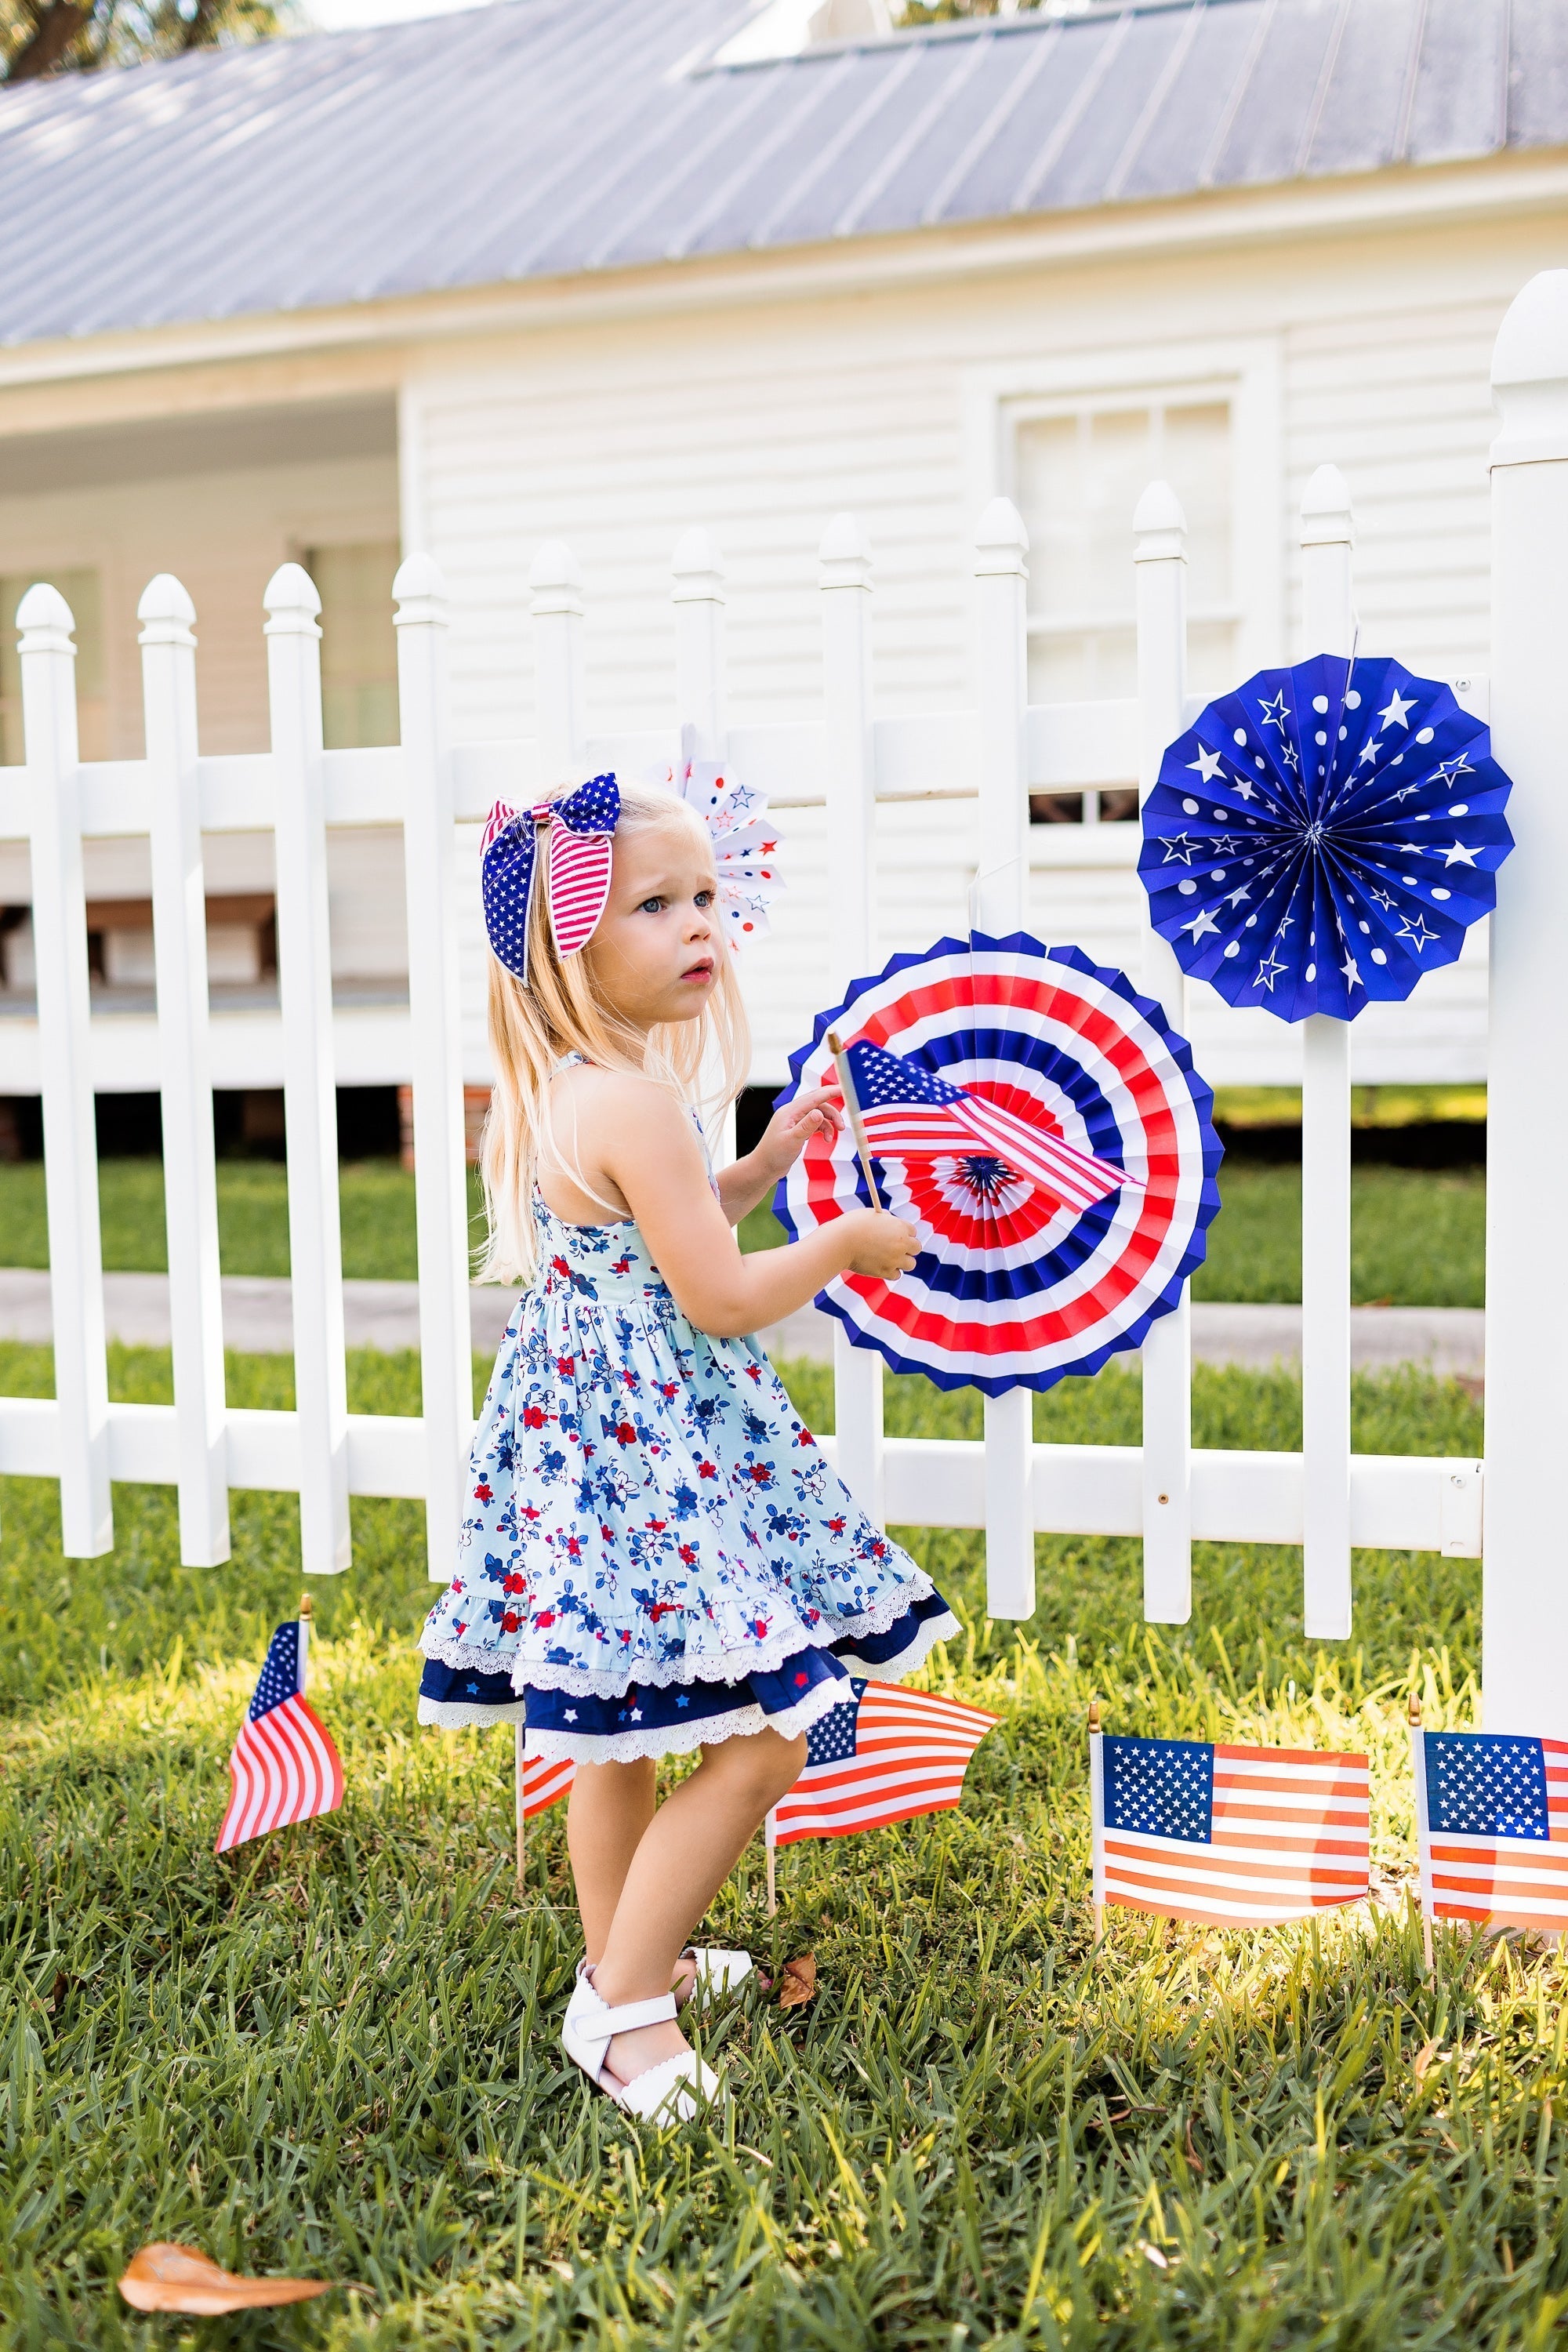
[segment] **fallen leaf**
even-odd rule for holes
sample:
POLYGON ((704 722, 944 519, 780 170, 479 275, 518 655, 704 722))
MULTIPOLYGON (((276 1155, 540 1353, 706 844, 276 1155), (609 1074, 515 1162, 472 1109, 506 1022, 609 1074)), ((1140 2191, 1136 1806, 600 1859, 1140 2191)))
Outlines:
POLYGON ((195 2249, 156 2242, 139 2250, 119 2284, 124 2300, 140 2311, 215 2315, 244 2308, 284 2305, 325 2294, 333 2282, 280 2277, 248 2278, 228 2273, 195 2249))
POLYGON ((779 2004, 783 2010, 805 2005, 814 1998, 816 1989, 816 1971, 814 1955, 810 1951, 784 1962, 783 1966, 779 2004))
POLYGON ((1414 2079, 1418 2089, 1424 2085, 1425 2078, 1432 2063, 1442 2057, 1437 2041, 1429 2038, 1415 2053, 1413 2063, 1414 2079))

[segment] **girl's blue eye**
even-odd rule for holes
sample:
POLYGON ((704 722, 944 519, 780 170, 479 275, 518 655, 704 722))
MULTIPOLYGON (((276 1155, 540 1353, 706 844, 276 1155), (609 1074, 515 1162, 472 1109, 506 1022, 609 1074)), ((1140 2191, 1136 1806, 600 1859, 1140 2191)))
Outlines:
POLYGON ((710 891, 705 890, 696 894, 695 904, 700 908, 705 909, 713 903, 715 894, 710 891))
POLYGON ((663 908, 665 902, 661 898, 653 897, 641 903, 637 911, 658 912, 663 908))

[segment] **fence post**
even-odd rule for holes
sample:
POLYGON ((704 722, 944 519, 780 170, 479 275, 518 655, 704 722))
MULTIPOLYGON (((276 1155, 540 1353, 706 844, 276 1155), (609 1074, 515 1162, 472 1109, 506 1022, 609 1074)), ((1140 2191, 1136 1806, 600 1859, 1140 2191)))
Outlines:
MULTIPOLYGON (((1184 1286, 1179 1307, 1152 1324, 1142 1347, 1142 1497, 1144 1615, 1152 1622, 1185 1623, 1191 1617, 1191 1327, 1189 1289, 1184 1286)), ((1163 751, 1184 730, 1186 665, 1186 524, 1180 503, 1169 484, 1155 480, 1144 491, 1133 517, 1137 608, 1141 795, 1146 797, 1158 777, 1163 751)), ((1142 984, 1180 1035, 1187 1029, 1186 982, 1173 948, 1152 929, 1145 900, 1142 910, 1142 984)))
MULTIPOLYGON (((845 512, 830 521, 820 544, 826 760, 826 768, 828 970, 833 994, 840 994, 853 978, 868 973, 876 961, 872 871, 875 840, 875 756, 872 720, 871 639, 872 576, 869 547, 855 516, 845 512)), ((837 1471, 873 1520, 880 1524, 884 1515, 883 1365, 875 1351, 851 1347, 845 1326, 833 1319, 837 1471)))
POLYGON ((724 577, 718 551, 706 530, 692 527, 679 541, 672 557, 676 635, 676 693, 679 726, 692 729, 692 757, 716 761, 725 757, 723 696, 724 577))
POLYGON ((113 1542, 109 1464, 107 1378, 94 1101, 90 1066, 89 974, 80 823, 73 616, 58 589, 41 583, 29 588, 17 609, 26 757, 56 1389, 58 1416, 62 1549, 68 1558, 94 1558, 111 1550, 113 1542))
MULTIPOLYGON (((1302 1379, 1304 1515, 1303 1581, 1304 1629, 1307 1639, 1345 1639, 1351 1632, 1352 1608, 1350 1530, 1351 1413, 1351 1024, 1325 1015, 1310 1015, 1303 1024, 1302 1196, 1302 1379)), ((1350 656, 1355 641, 1352 557, 1354 535, 1349 492, 1338 468, 1326 464, 1315 470, 1301 504, 1303 653, 1350 656)), ((1319 954, 1337 954, 1337 942, 1318 940, 1319 954)))
POLYGON ((584 668, 582 579, 575 560, 565 544, 552 540, 539 547, 529 572, 536 659, 536 720, 539 790, 545 794, 560 784, 578 782, 587 732, 584 668))
POLYGON ((334 1573, 351 1565, 351 1537, 347 1479, 347 1411, 322 760, 319 595, 302 567, 289 562, 276 572, 264 592, 276 806, 277 926, 282 1029, 296 1411, 300 1452, 301 1555, 306 1573, 334 1573))
POLYGON ((1490 372, 1501 426, 1492 445, 1493 589, 1491 727, 1494 755, 1513 783, 1508 815, 1518 846, 1499 872, 1497 909, 1490 929, 1483 1670, 1487 1729, 1568 1738, 1568 1578, 1565 1574, 1563 1440, 1568 1423, 1568 1239, 1552 1212, 1552 1178, 1568 1143, 1568 1055, 1561 1011, 1563 877, 1568 871, 1568 793, 1562 772, 1562 674, 1568 614, 1568 270, 1538 273, 1515 298, 1500 331, 1490 372))
POLYGON ((404 780, 404 839, 423 1415, 427 1459, 426 1500, 427 1566, 432 1581, 450 1578, 463 1511, 473 1416, 468 1274, 468 1216, 465 1156, 455 871, 455 814, 449 751, 446 589, 439 567, 426 554, 405 559, 394 581, 404 780))
POLYGON ((216 1566, 230 1558, 224 1349, 213 1116, 204 865, 200 824, 194 605, 178 579, 161 573, 150 583, 138 605, 151 808, 151 854, 164 1187, 178 1469, 177 1483, 181 1560, 188 1566, 216 1566))
MULTIPOLYGON (((1026 593, 1028 538, 1021 516, 1010 500, 998 497, 986 507, 976 528, 974 568, 977 601, 980 772, 977 871, 972 907, 972 928, 996 937, 1022 930, 1027 917, 1028 866, 1026 593)), ((987 1613, 994 1618, 1027 1618, 1035 1610, 1035 1546, 1033 1500, 1033 1390, 1019 1387, 984 1402, 987 1613)))

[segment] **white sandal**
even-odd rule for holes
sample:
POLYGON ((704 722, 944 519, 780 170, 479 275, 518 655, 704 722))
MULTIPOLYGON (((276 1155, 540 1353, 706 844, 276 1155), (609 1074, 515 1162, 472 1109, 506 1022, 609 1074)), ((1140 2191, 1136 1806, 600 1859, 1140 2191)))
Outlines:
POLYGON ((750 1954, 744 1951, 712 1948, 686 1947, 679 1956, 680 1961, 690 1960, 694 1963, 695 1974, 689 2000, 700 1991, 711 1994, 733 1990, 752 1973, 753 1965, 750 1954))
POLYGON ((689 2050, 656 2064, 624 2084, 610 2073, 605 2061, 608 2044, 615 2034, 676 2019, 674 1992, 641 2001, 610 2006, 596 1993, 585 1960, 579 1963, 577 1979, 562 2029, 562 2046, 595 2084, 625 2110, 640 2117, 685 2122, 699 2114, 699 2103, 710 2104, 723 2095, 722 2078, 689 2050))

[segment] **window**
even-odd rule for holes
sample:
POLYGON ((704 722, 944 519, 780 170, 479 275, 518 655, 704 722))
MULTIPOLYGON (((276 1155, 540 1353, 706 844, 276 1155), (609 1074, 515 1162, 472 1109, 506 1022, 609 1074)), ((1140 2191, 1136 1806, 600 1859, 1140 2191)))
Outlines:
POLYGON ((398 546, 392 541, 321 548, 308 552, 303 561, 321 599, 321 675, 325 748, 343 749, 395 743, 400 739, 392 583, 399 562, 398 546))
POLYGON ((1195 694, 1220 690, 1235 682, 1238 617, 1231 401, 1197 392, 1158 398, 1137 395, 1016 410, 1014 446, 1015 496, 1029 533, 1029 693, 1032 703, 1131 696, 1136 690, 1136 634, 1131 520, 1138 499, 1151 478, 1168 479, 1182 501, 1188 527, 1189 686, 1195 694))
POLYGON ((0 576, 0 765, 21 765, 25 757, 21 692, 21 672, 15 615, 26 590, 41 578, 58 588, 70 608, 75 624, 77 695, 80 751, 85 760, 98 760, 106 756, 107 723, 104 639, 100 578, 96 570, 69 568, 0 576))

